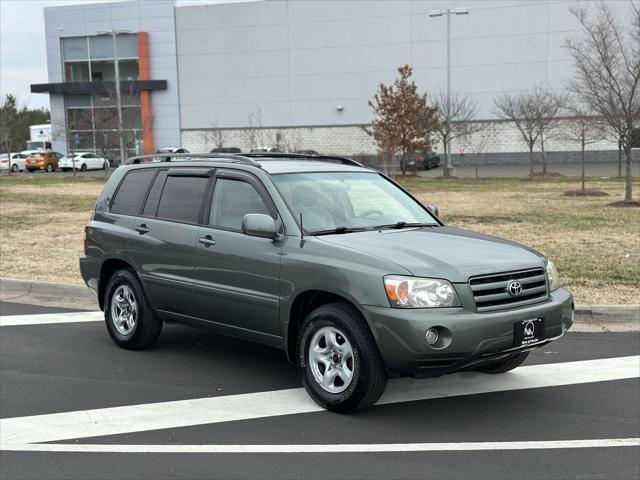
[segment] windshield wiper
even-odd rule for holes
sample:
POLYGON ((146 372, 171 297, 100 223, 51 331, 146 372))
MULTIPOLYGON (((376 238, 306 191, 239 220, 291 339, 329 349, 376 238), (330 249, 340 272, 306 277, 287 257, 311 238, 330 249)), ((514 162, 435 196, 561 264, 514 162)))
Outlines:
POLYGON ((317 236, 318 235, 341 234, 352 233, 358 231, 362 231, 366 229, 360 228, 352 228, 344 226, 339 226, 333 229, 322 230, 309 233, 311 235, 317 236))
POLYGON ((403 221, 399 221, 394 224, 389 224, 379 225, 374 228, 377 229, 382 229, 386 228, 391 229, 399 229, 413 227, 430 227, 437 226, 436 224, 416 223, 411 223, 403 221))

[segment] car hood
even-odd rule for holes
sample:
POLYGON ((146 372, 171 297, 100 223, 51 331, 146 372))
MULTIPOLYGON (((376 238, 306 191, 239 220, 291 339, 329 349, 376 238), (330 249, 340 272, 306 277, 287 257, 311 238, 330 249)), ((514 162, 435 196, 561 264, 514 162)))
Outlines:
POLYGON ((543 256, 539 252, 510 241, 453 227, 427 227, 408 229, 359 232, 354 233, 319 236, 319 240, 373 255, 393 262, 410 271, 413 275, 444 278, 456 283, 466 283, 471 276, 530 268, 544 267, 543 256))

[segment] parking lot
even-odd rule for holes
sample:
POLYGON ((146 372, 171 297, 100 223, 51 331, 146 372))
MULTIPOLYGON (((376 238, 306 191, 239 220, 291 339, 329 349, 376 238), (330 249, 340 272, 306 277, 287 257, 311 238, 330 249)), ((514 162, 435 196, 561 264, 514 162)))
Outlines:
POLYGON ((155 349, 129 352, 116 347, 107 336, 100 314, 0 302, 0 332, 1 478, 395 478, 639 478, 640 386, 640 332, 572 333, 531 355, 523 367, 504 375, 492 376, 476 373, 457 374, 430 380, 394 379, 377 407, 354 414, 342 415, 322 411, 305 395, 294 369, 277 350, 181 326, 166 326, 155 349))

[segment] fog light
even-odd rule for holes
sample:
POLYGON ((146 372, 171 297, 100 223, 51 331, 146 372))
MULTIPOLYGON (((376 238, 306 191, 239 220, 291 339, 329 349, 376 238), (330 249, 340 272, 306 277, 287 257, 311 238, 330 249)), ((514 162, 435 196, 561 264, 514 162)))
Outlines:
POLYGON ((436 343, 438 339, 438 334, 437 330, 433 329, 429 329, 426 333, 426 340, 429 345, 432 345, 436 343))

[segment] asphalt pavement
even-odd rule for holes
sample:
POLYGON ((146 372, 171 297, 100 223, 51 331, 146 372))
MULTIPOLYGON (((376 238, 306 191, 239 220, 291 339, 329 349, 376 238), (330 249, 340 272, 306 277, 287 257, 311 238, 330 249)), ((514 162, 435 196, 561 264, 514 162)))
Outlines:
POLYGON ((568 333, 565 337, 532 353, 523 367, 502 375, 462 373, 429 380, 398 379, 392 381, 378 406, 348 416, 320 410, 303 392, 295 370, 279 350, 217 335, 210 331, 166 324, 156 347, 141 352, 118 349, 109 338, 99 313, 0 302, 0 479, 35 478, 310 478, 362 479, 425 478, 604 478, 640 478, 640 332, 604 333, 568 333))

